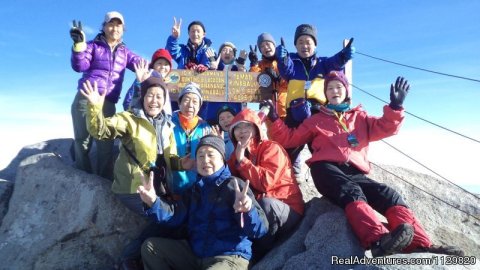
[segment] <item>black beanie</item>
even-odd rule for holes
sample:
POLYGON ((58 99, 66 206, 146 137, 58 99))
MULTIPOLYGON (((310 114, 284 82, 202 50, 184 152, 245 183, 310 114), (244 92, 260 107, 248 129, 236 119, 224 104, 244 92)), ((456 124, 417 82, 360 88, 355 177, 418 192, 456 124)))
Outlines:
POLYGON ((217 112, 217 116, 216 118, 217 124, 219 124, 219 120, 220 114, 227 111, 231 113, 234 117, 237 114, 235 110, 235 109, 228 105, 223 105, 223 106, 219 108, 217 112))
POLYGON ((297 39, 302 35, 307 35, 311 36, 314 41, 315 45, 317 45, 317 33, 316 29, 313 25, 307 24, 301 24, 296 28, 294 40, 294 45, 296 45, 297 39))
POLYGON ((204 32, 206 33, 205 27, 203 23, 200 21, 192 21, 188 26, 188 31, 190 31, 191 26, 196 25, 197 25, 201 26, 204 32))
POLYGON ((218 136, 212 134, 208 134, 201 138, 197 146, 196 152, 196 156, 198 151, 202 146, 210 146, 216 149, 222 156, 224 161, 226 160, 225 153, 225 143, 223 139, 218 136))

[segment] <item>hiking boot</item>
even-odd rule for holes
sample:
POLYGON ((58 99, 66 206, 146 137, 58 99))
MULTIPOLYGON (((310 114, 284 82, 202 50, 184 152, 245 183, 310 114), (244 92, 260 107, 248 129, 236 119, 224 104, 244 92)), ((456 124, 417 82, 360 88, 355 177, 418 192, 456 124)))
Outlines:
POLYGON ((405 248, 411 243, 414 235, 414 231, 413 226, 407 223, 404 223, 397 226, 394 230, 389 233, 382 236, 378 241, 373 244, 371 248, 371 252, 373 257, 377 257, 386 256, 401 252, 405 248))
POLYGON ((421 247, 417 248, 413 251, 411 252, 421 252, 432 253, 449 255, 458 256, 464 256, 465 254, 463 250, 455 246, 433 245, 429 247, 421 247))

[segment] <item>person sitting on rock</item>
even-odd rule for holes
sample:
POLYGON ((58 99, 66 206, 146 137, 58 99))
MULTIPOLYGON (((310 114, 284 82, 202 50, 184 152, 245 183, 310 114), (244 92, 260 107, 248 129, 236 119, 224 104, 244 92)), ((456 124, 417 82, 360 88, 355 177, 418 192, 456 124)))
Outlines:
POLYGON ((215 135, 207 135, 201 139, 196 150, 198 176, 193 187, 187 191, 188 195, 182 197, 182 201, 171 201, 157 196, 152 186, 153 178, 151 174, 149 181, 138 188, 138 192, 146 205, 145 214, 157 222, 173 227, 186 225, 188 232, 188 240, 178 240, 167 238, 148 238, 142 246, 142 256, 145 269, 248 269, 249 261, 251 257, 251 240, 262 236, 268 231, 268 222, 263 211, 255 200, 253 193, 249 188, 249 183, 231 176, 225 160, 225 146, 222 138, 215 135))
MULTIPOLYGON (((288 128, 278 117, 275 111, 271 109, 268 116, 272 123, 270 132, 272 139, 287 147, 293 147, 307 143, 312 143, 313 155, 307 162, 310 168, 314 183, 318 191, 335 204, 343 208, 348 221, 363 247, 371 250, 372 256, 377 257, 403 252, 407 253, 418 251, 439 253, 453 255, 463 255, 463 251, 455 247, 434 245, 418 220, 397 191, 382 183, 378 183, 365 175, 371 170, 367 157, 369 142, 381 140, 397 133, 404 118, 403 102, 410 88, 408 82, 400 76, 390 87, 390 104, 383 108, 384 115, 380 118, 367 115, 361 107, 351 108, 351 93, 347 79, 342 72, 332 71, 325 78, 325 95, 328 103, 320 108, 320 112, 307 119, 296 129, 288 128), (385 216, 388 223, 386 228, 375 214, 374 210, 385 216)), ((261 102, 266 106, 274 107, 270 100, 261 102)))
POLYGON ((228 162, 233 175, 250 180, 252 190, 257 200, 264 211, 269 222, 269 231, 267 235, 254 242, 253 250, 255 259, 259 259, 270 250, 276 241, 287 236, 302 218, 304 211, 304 203, 301 191, 293 175, 291 162, 286 151, 279 143, 267 139, 265 132, 262 132, 260 119, 256 112, 250 109, 246 108, 235 116, 230 126, 230 134, 235 150, 228 162))
MULTIPOLYGON (((173 123, 170 116, 164 113, 163 108, 168 90, 161 77, 152 76, 141 83, 141 96, 134 105, 127 111, 121 112, 107 118, 102 114, 102 109, 105 93, 99 94, 97 84, 91 85, 89 81, 83 84, 82 95, 89 101, 86 114, 88 132, 97 139, 111 139, 120 138, 122 146, 114 168, 114 181, 112 185, 112 190, 121 203, 134 212, 140 215, 144 214, 142 201, 136 189, 141 185, 143 174, 151 171, 155 171, 155 189, 159 195, 167 195, 167 190, 173 189, 169 184, 172 180, 172 170, 179 170, 183 168, 189 168, 193 167, 193 161, 188 159, 180 159, 176 154, 176 146, 173 131, 173 123)), ((134 241, 127 246, 123 252, 122 259, 122 264, 132 264, 140 259, 140 250, 142 242, 156 230, 158 231, 158 226, 148 226, 141 235, 138 241, 134 241)), ((165 229, 164 234, 170 234, 165 229)))
MULTIPOLYGON (((174 125, 173 131, 176 144, 176 153, 181 157, 188 160, 195 160, 195 150, 201 138, 206 135, 211 133, 211 128, 209 124, 201 118, 198 114, 203 102, 202 92, 200 86, 194 82, 190 82, 181 89, 178 98, 179 110, 172 113, 172 121, 174 125)), ((197 173, 193 165, 189 167, 182 167, 186 169, 185 171, 173 171, 172 185, 173 189, 171 191, 176 195, 181 195, 194 184, 197 173)))

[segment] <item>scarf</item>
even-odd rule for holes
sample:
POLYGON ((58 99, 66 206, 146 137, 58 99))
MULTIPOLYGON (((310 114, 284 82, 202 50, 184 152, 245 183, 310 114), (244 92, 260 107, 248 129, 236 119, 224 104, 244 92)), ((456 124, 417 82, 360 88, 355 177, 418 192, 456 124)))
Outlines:
POLYGON ((181 113, 179 113, 179 121, 181 126, 187 133, 187 134, 196 127, 199 121, 199 117, 197 116, 196 115, 193 119, 189 119, 186 117, 181 113))

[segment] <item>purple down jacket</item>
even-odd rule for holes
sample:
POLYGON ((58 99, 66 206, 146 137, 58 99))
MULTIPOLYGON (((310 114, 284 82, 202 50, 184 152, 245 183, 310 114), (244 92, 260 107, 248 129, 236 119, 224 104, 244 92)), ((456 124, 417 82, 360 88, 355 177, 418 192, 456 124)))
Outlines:
POLYGON ((128 49, 123 42, 117 45, 112 51, 104 38, 103 34, 98 34, 94 40, 88 41, 86 50, 82 52, 76 52, 72 50, 71 63, 73 70, 84 73, 78 82, 78 89, 82 89, 84 82, 88 80, 92 83, 97 80, 98 88, 100 93, 107 91, 106 99, 116 104, 120 97, 125 70, 127 68, 134 72, 134 64, 139 62, 142 59, 128 49))

